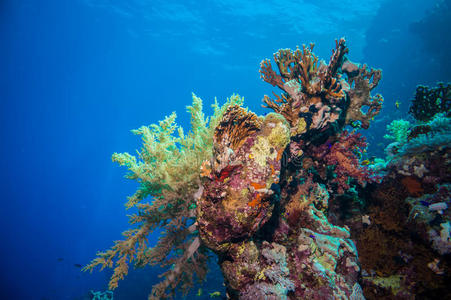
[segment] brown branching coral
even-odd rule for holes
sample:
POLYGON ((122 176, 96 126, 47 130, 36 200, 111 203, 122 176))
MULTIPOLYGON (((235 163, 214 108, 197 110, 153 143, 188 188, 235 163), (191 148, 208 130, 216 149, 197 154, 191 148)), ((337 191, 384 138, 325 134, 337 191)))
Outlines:
POLYGON ((314 81, 314 78, 317 74, 319 65, 317 56, 312 52, 314 44, 310 44, 310 47, 306 47, 304 44, 302 51, 298 48, 295 52, 295 56, 297 60, 296 68, 293 69, 297 72, 293 73, 298 76, 291 79, 299 79, 301 84, 302 90, 310 95, 314 95, 318 93, 318 89, 321 88, 318 81, 314 81))
POLYGON ((283 94, 280 96, 273 92, 275 99, 271 99, 269 96, 265 95, 263 101, 264 103, 263 107, 272 109, 276 112, 284 116, 289 123, 293 126, 296 122, 298 118, 298 112, 299 106, 295 104, 293 99, 285 94, 283 94))
POLYGON ((277 65, 279 72, 274 71, 268 59, 261 62, 260 74, 263 80, 281 89, 283 92, 280 96, 275 94, 273 99, 265 95, 263 101, 265 106, 286 117, 292 128, 298 128, 300 116, 306 113, 319 112, 311 118, 316 119, 309 129, 322 129, 329 124, 334 122, 340 118, 343 111, 345 111, 345 123, 355 127, 360 126, 365 129, 369 127, 369 123, 381 110, 383 99, 379 94, 371 97, 371 92, 378 84, 381 78, 381 69, 368 69, 366 65, 360 66, 348 61, 345 56, 348 52, 344 39, 337 40, 328 64, 319 61, 317 56, 313 52, 313 43, 308 48, 304 45, 294 51, 283 49, 274 54, 274 60, 277 65))
POLYGON ((350 102, 346 117, 346 124, 356 126, 356 122, 360 122, 360 127, 367 129, 369 126, 369 122, 381 111, 383 99, 379 93, 374 96, 371 96, 371 92, 378 84, 382 76, 381 70, 377 69, 368 69, 367 65, 360 66, 354 65, 350 62, 347 62, 346 68, 342 70, 348 74, 348 82, 351 87, 349 91, 350 102), (366 112, 362 111, 362 108, 367 108, 366 112))
POLYGON ((327 71, 326 77, 327 79, 334 78, 336 75, 343 62, 344 56, 346 54, 350 51, 349 50, 346 46, 344 37, 339 40, 336 40, 336 46, 335 50, 332 51, 332 53, 327 71))
POLYGON ((330 61, 328 65, 323 64, 313 52, 314 43, 307 47, 303 44, 302 49, 297 48, 294 52, 289 49, 282 49, 273 55, 280 74, 277 74, 272 68, 270 60, 265 60, 261 62, 261 78, 265 81, 279 88, 285 92, 281 96, 275 95, 275 99, 265 96, 263 100, 264 106, 272 109, 276 112, 282 114, 289 122, 292 127, 295 127, 300 112, 307 111, 310 105, 325 101, 337 103, 344 97, 340 76, 338 76, 338 71, 348 50, 345 45, 345 40, 341 39, 336 42, 336 47, 333 51, 330 61))

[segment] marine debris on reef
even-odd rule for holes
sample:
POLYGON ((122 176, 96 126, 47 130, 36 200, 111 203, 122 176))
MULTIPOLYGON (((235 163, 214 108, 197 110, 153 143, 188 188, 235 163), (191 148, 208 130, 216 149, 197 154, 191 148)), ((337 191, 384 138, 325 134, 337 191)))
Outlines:
POLYGON ((196 281, 205 280, 208 260, 215 254, 222 271, 228 299, 358 299, 407 298, 441 287, 448 275, 449 261, 443 258, 451 252, 449 215, 451 174, 450 141, 451 124, 449 115, 442 110, 424 122, 397 121, 392 124, 386 137, 394 141, 388 148, 388 159, 378 168, 364 158, 366 143, 358 128, 366 129, 382 107, 382 95, 370 95, 381 79, 381 71, 351 62, 347 57, 348 51, 344 38, 336 41, 328 64, 313 54, 313 44, 295 50, 283 49, 274 54, 275 71, 270 60, 262 61, 260 71, 263 80, 282 90, 282 94, 263 98, 264 106, 275 111, 261 117, 242 107, 244 100, 235 94, 221 107, 215 102, 213 116, 207 119, 202 112, 202 101, 193 94, 193 105, 188 107, 191 118, 191 131, 186 134, 175 123, 175 113, 156 125, 141 128, 133 132, 143 136, 143 146, 137 157, 126 153, 113 155, 113 159, 130 170, 127 177, 140 183, 138 190, 128 201, 127 207, 136 207, 138 211, 129 221, 137 227, 124 233, 124 240, 117 241, 111 249, 100 253, 84 270, 91 270, 97 266, 115 268, 108 288, 114 289, 128 272, 129 263, 136 266, 159 265, 167 268, 162 281, 154 286, 148 299, 162 299, 174 297, 177 290, 186 294, 196 281), (157 244, 150 246, 147 236, 158 227, 165 229, 157 244))

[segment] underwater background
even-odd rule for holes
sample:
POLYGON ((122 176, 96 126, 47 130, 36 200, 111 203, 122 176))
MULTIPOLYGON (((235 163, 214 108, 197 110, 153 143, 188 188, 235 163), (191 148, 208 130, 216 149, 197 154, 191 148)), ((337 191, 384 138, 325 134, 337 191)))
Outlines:
MULTIPOLYGON (((135 152, 141 141, 129 131, 156 122, 175 110, 178 114, 177 123, 189 129, 189 117, 184 106, 191 105, 191 92, 202 98, 208 116, 215 96, 221 104, 235 92, 244 97, 245 105, 258 114, 269 112, 260 106, 264 94, 270 94, 275 89, 262 81, 258 72, 260 62, 281 48, 291 48, 312 42, 319 57, 328 59, 335 39, 345 36, 349 50, 348 58, 384 70, 376 91, 384 96, 383 108, 368 130, 362 132, 369 144, 368 156, 384 157, 384 149, 389 143, 383 136, 389 123, 395 119, 409 119, 408 110, 418 84, 435 86, 437 82, 451 82, 450 30, 451 26, 450 1, 401 0, 397 1, 328 1, 154 1, 137 0, 131 1, 86 0, 60 1, 5 1, 0 1, 0 83, 1 185, 0 233, 1 299, 91 299, 89 291, 106 291, 111 270, 91 273, 81 271, 98 250, 107 249, 129 227, 125 201, 136 189, 136 183, 124 179, 125 170, 110 160, 113 152, 135 152)), ((114 292, 114 299, 146 299, 161 272, 156 266, 131 271, 114 292)), ((189 296, 199 299, 210 299, 209 293, 225 291, 219 267, 213 265, 199 296, 197 286, 189 296)), ((155 242, 158 238, 158 230, 148 240, 155 242)))

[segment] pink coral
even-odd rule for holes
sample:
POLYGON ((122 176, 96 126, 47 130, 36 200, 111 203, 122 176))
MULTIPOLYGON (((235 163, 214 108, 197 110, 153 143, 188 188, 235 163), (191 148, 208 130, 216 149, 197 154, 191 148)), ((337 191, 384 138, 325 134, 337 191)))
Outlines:
POLYGON ((372 182, 374 180, 373 173, 365 166, 361 166, 359 162, 359 157, 367 145, 364 137, 360 133, 350 132, 346 130, 339 135, 337 140, 334 144, 330 146, 326 154, 324 155, 323 160, 327 165, 332 166, 336 177, 331 180, 331 183, 337 184, 337 193, 342 194, 350 188, 349 181, 352 179, 356 180, 360 185, 364 185, 368 182, 372 182))

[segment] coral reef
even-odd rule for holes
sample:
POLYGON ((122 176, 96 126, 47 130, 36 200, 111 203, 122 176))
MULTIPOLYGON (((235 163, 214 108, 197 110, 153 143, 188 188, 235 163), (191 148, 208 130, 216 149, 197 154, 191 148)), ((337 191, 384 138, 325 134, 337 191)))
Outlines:
POLYGON ((383 178, 380 184, 369 184, 364 192, 364 206, 359 206, 355 203, 350 215, 343 220, 351 229, 351 237, 356 243, 362 268, 362 286, 366 299, 447 299, 451 297, 449 288, 451 260, 449 255, 451 251, 450 224, 451 213, 448 208, 451 203, 451 143, 450 126, 451 118, 446 116, 446 111, 436 114, 426 122, 418 120, 413 124, 404 120, 393 121, 387 128, 390 133, 385 137, 395 141, 387 147, 387 160, 383 165, 383 178))
POLYGON ((384 138, 391 140, 399 145, 406 143, 408 139, 410 134, 411 126, 410 122, 406 120, 401 119, 399 120, 393 120, 387 127, 387 131, 391 132, 388 134, 384 135, 384 138))
POLYGON ((230 108, 216 132, 213 158, 204 164, 205 168, 197 209, 197 222, 201 241, 217 254, 227 287, 228 297, 232 299, 279 299, 338 298, 361 297, 361 291, 357 280, 360 271, 357 252, 348 229, 331 224, 327 218, 328 202, 330 194, 342 193, 354 186, 362 186, 375 180, 370 170, 360 165, 359 158, 366 145, 361 134, 342 130, 346 124, 367 128, 371 119, 380 111, 381 96, 371 97, 370 92, 377 84, 380 78, 380 70, 370 70, 366 67, 352 63, 344 57, 348 51, 343 38, 337 42, 329 63, 320 62, 313 52, 313 45, 292 51, 287 49, 279 51, 273 56, 280 72, 273 71, 270 60, 264 60, 261 64, 262 79, 284 91, 281 96, 276 95, 274 100, 265 95, 263 101, 265 106, 276 111, 260 119, 239 108, 230 108), (370 106, 365 114, 362 110, 362 106, 370 106))
POLYGON ((194 224, 196 217, 196 193, 200 180, 200 170, 202 162, 211 156, 213 145, 213 133, 228 108, 243 103, 243 99, 236 95, 232 96, 221 108, 215 101, 214 114, 210 119, 204 117, 202 110, 202 100, 193 94, 193 105, 186 107, 191 116, 191 132, 184 134, 183 129, 175 124, 176 113, 171 114, 157 125, 144 126, 132 132, 142 136, 143 146, 137 158, 127 153, 113 154, 113 160, 131 170, 127 177, 141 183, 136 193, 128 199, 127 208, 136 207, 138 212, 130 216, 130 223, 138 227, 123 233, 125 240, 116 241, 112 249, 96 254, 99 256, 83 269, 92 271, 97 266, 115 268, 109 284, 109 289, 115 289, 127 273, 129 264, 141 267, 148 265, 158 265, 171 268, 161 275, 165 280, 154 286, 149 299, 160 299, 174 294, 175 288, 180 288, 182 292, 186 292, 194 285, 194 274, 201 282, 206 276, 208 255, 207 248, 201 244, 194 224), (157 244, 152 247, 146 237, 159 227, 164 229, 157 244), (178 136, 173 135, 177 130, 178 136))
POLYGON ((129 199, 127 207, 135 206, 139 211, 129 219, 137 227, 124 233, 125 239, 116 242, 112 249, 100 253, 85 269, 115 267, 109 288, 114 289, 126 274, 130 263, 140 266, 157 264, 167 268, 162 282, 154 286, 149 299, 173 298, 178 287, 185 294, 193 284, 195 275, 199 280, 204 280, 210 251, 216 255, 224 277, 229 299, 364 299, 359 282, 360 268, 357 249, 346 226, 338 223, 339 216, 334 209, 338 198, 378 180, 372 170, 360 163, 366 144, 364 138, 358 132, 343 130, 347 124, 355 128, 368 128, 372 119, 379 113, 382 103, 381 95, 371 96, 381 77, 381 71, 353 63, 345 57, 348 52, 344 38, 336 42, 329 63, 321 62, 313 52, 313 44, 295 50, 281 49, 273 56, 279 71, 273 70, 270 60, 263 60, 260 71, 262 79, 284 91, 274 99, 264 96, 263 105, 275 111, 264 116, 258 116, 242 107, 242 99, 234 95, 221 109, 216 103, 214 116, 207 120, 202 114, 202 101, 193 95, 193 105, 189 107, 192 129, 186 136, 175 124, 175 113, 158 124, 140 128, 134 132, 143 136, 143 146, 138 158, 126 153, 113 155, 113 159, 132 171, 127 177, 140 183, 139 190, 129 199), (156 246, 151 247, 146 237, 159 226, 165 230, 156 246))

